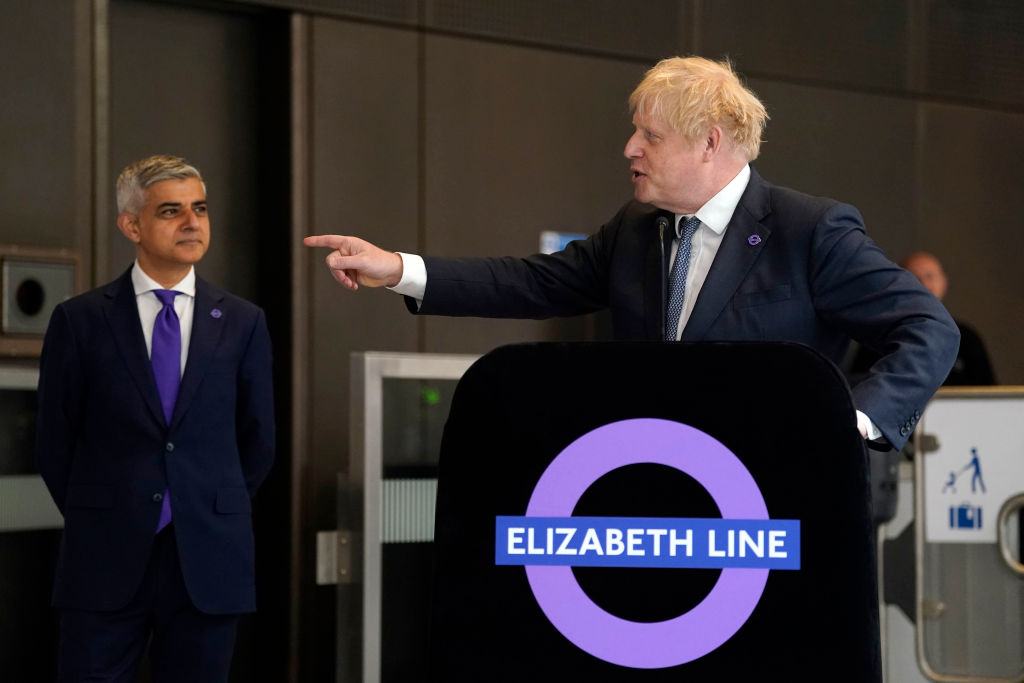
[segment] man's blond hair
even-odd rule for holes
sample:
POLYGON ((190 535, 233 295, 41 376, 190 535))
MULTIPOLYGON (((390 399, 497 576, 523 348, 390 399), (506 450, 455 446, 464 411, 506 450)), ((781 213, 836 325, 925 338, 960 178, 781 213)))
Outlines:
POLYGON ((725 134, 746 157, 747 161, 753 161, 758 155, 765 124, 768 116, 765 108, 756 95, 742 84, 729 61, 717 62, 699 57, 675 57, 662 60, 649 70, 629 98, 630 110, 644 117, 652 116, 663 120, 688 140, 695 142, 704 138, 713 126, 720 126, 725 134))

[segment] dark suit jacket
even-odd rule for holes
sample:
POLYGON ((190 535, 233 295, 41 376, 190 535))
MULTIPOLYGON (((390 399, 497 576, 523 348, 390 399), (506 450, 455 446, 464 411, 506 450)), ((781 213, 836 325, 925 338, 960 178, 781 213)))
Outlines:
MULTIPOLYGON (((956 326, 941 304, 911 275, 891 262, 865 234, 862 218, 855 207, 773 186, 752 170, 750 180, 725 233, 724 238, 682 335, 682 341, 727 340, 791 341, 809 345, 839 364, 852 337, 886 351, 883 359, 853 391, 856 407, 870 416, 892 445, 899 449, 911 433, 925 405, 945 377, 955 357, 959 337, 956 326)), ((581 314, 609 307, 617 340, 660 340, 665 285, 662 258, 656 219, 672 214, 632 200, 592 237, 571 243, 560 253, 522 258, 464 259, 425 258, 428 280, 420 314, 537 318, 581 314)))
POLYGON ((52 314, 41 357, 36 455, 38 468, 65 520, 52 603, 59 608, 111 611, 125 606, 136 592, 148 561, 160 510, 158 495, 170 487, 173 517, 183 575, 193 603, 203 612, 214 614, 239 613, 255 610, 254 543, 251 519, 251 498, 269 470, 275 453, 270 344, 263 311, 252 304, 217 289, 197 277, 194 316, 188 356, 171 425, 166 425, 148 357, 129 270, 114 282, 61 303, 52 314))
MULTIPOLYGON (((958 352, 952 368, 943 383, 944 386, 990 386, 998 383, 983 341, 978 332, 971 326, 961 320, 955 320, 960 333, 960 343, 958 352)), ((864 345, 858 345, 848 367, 844 369, 850 381, 855 382, 865 375, 880 356, 878 352, 864 345)))

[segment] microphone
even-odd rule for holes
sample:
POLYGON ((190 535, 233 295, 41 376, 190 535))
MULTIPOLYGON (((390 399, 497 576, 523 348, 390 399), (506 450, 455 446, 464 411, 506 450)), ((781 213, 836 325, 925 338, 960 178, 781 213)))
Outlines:
POLYGON ((665 253, 665 246, 664 235, 670 224, 668 218, 664 216, 659 216, 656 222, 658 227, 659 239, 659 243, 661 283, 660 299, 661 323, 661 341, 667 341, 666 336, 667 335, 665 318, 666 314, 667 268, 667 263, 665 253))

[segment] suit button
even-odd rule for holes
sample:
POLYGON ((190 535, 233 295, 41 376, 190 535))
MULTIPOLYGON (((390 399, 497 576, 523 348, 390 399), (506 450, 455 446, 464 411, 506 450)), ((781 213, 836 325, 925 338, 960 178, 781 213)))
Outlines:
POLYGON ((163 498, 163 497, 162 493, 155 493, 152 498, 153 502, 161 502, 163 498))
POLYGON ((168 442, 165 447, 168 453, 173 451, 175 447, 173 443, 172 442, 168 442))

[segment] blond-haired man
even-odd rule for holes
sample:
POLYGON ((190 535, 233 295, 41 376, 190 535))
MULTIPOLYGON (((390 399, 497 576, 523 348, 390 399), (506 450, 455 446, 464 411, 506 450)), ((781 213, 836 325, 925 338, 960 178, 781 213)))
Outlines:
POLYGON ((326 260, 334 278, 346 288, 388 286, 405 295, 411 311, 428 314, 539 318, 580 314, 610 308, 616 339, 792 341, 809 345, 839 363, 852 338, 886 350, 886 354, 854 391, 859 430, 866 438, 901 447, 952 364, 958 343, 957 327, 942 306, 914 278, 891 262, 866 235, 860 213, 852 206, 778 187, 762 179, 749 164, 757 157, 767 114, 760 100, 740 82, 730 64, 694 57, 659 61, 645 76, 630 98, 635 131, 625 145, 635 197, 589 239, 573 242, 562 252, 525 258, 443 259, 391 253, 352 236, 326 235, 305 238, 306 245, 333 248, 326 260))

